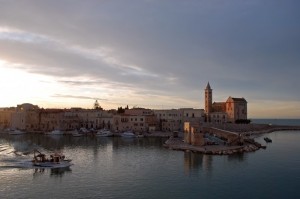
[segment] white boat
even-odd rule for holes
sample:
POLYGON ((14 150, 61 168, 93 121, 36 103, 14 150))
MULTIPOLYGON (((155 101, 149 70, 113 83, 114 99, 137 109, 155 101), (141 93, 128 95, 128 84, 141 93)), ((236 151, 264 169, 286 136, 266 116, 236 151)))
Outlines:
POLYGON ((26 132, 19 130, 13 130, 9 131, 9 134, 12 135, 21 135, 26 133, 26 132))
POLYGON ((136 137, 136 135, 131 131, 126 131, 120 135, 123 137, 128 137, 129 138, 136 137))
POLYGON ((65 156, 59 153, 55 153, 50 155, 50 159, 47 158, 45 154, 42 153, 37 150, 34 150, 34 157, 32 161, 31 162, 32 167, 37 168, 57 168, 68 167, 72 165, 71 160, 69 159, 65 159, 65 156))
POLYGON ((142 134, 140 134, 135 137, 139 138, 144 138, 144 135, 142 134))
POLYGON ((75 129, 72 133, 72 136, 75 137, 79 137, 84 135, 84 134, 79 132, 76 130, 75 129))
POLYGON ((109 137, 113 136, 113 133, 110 131, 106 129, 103 129, 99 130, 96 134, 96 136, 103 137, 109 137))
POLYGON ((79 129, 80 134, 81 133, 82 133, 86 134, 91 132, 87 129, 82 127, 82 128, 79 129))
POLYGON ((45 133, 48 135, 63 135, 63 132, 59 130, 54 130, 50 132, 45 133))

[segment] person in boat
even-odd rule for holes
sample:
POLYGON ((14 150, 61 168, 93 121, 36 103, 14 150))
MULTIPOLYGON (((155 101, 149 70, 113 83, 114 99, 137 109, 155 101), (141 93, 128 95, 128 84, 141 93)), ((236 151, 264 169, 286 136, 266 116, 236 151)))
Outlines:
POLYGON ((47 161, 46 156, 46 155, 42 153, 37 150, 35 150, 34 153, 34 157, 33 162, 43 162, 47 161), (39 153, 36 155, 35 152, 39 153))

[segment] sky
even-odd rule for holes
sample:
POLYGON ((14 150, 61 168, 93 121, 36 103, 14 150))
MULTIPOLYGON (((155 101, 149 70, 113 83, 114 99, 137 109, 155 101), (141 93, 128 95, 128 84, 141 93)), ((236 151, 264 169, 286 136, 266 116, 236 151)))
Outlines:
POLYGON ((120 106, 141 107, 156 109, 187 108, 204 108, 204 91, 208 80, 213 90, 213 101, 225 101, 229 97, 244 97, 248 102, 248 118, 300 118, 300 11, 300 2, 296 0, 253 0, 249 1, 231 0, 89 0, 0 0, 0 107, 9 107, 24 103, 30 103, 46 108, 66 108, 75 107, 92 108, 96 98, 104 109, 116 108, 120 106))

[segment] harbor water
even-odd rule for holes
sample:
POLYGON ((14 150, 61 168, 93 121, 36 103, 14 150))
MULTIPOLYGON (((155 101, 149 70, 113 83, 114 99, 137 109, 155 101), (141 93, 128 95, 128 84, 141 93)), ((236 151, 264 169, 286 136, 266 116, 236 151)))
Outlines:
POLYGON ((35 135, 36 134, 16 135, 0 134, 0 198, 128 198, 136 199, 149 198, 300 198, 300 157, 298 153, 300 149, 300 131, 282 131, 260 136, 255 140, 267 146, 266 150, 259 150, 255 152, 231 155, 216 156, 178 151, 174 151, 163 148, 164 138, 125 138, 117 137, 113 138, 99 137, 72 137, 71 135, 57 136, 35 135), (67 158, 71 158, 74 165, 68 168, 50 169, 33 169, 20 167, 18 162, 32 159, 31 152, 35 147, 47 154, 56 151, 62 151, 67 158), (266 136, 272 139, 273 143, 267 143, 262 139, 266 136))

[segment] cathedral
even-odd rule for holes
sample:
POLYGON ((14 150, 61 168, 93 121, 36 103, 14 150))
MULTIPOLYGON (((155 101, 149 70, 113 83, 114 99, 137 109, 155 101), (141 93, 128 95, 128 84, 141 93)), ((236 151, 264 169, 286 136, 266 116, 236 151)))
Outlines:
POLYGON ((228 97, 228 99, 224 102, 212 102, 212 90, 210 86, 209 81, 205 89, 205 108, 206 122, 215 123, 225 123, 229 122, 231 123, 235 123, 239 120, 247 120, 247 102, 244 98, 240 98, 228 97))

